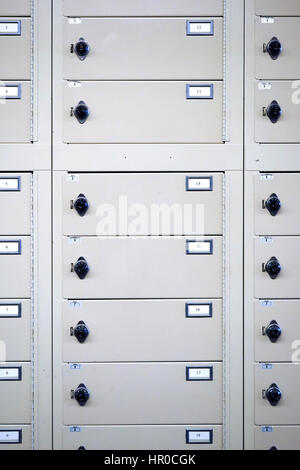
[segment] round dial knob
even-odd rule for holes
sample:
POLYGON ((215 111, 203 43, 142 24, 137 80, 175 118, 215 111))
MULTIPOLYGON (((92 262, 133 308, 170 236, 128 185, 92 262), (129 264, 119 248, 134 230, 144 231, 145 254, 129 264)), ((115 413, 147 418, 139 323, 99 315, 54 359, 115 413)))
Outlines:
POLYGON ((76 43, 75 48, 75 52, 78 57, 80 60, 84 60, 87 56, 89 54, 90 50, 89 44, 83 39, 85 38, 80 38, 78 42, 76 43))
POLYGON ((266 113, 268 117, 273 124, 277 123, 280 118, 282 114, 282 110, 278 102, 274 100, 273 100, 267 108, 266 113))
POLYGON ((271 405, 274 406, 276 406, 280 400, 282 396, 282 394, 278 386, 274 383, 266 390, 266 397, 271 405))
POLYGON ((279 262, 276 257, 272 257, 266 264, 265 266, 265 270, 269 275, 271 279, 275 280, 280 273, 281 271, 281 266, 279 262))
POLYGON ((266 50, 272 59, 273 60, 277 60, 282 51, 282 46, 280 42, 277 37, 273 37, 269 42, 266 47, 266 50))
POLYGON ((83 195, 85 194, 79 194, 79 195, 75 201, 74 203, 74 207, 78 214, 82 217, 85 215, 89 208, 89 204, 88 199, 83 195))
POLYGON ((74 266, 74 271, 81 280, 85 279, 89 271, 89 266, 85 258, 81 257, 77 260, 77 261, 74 266))
POLYGON ((282 333, 282 331, 277 321, 273 320, 272 320, 267 328, 266 327, 265 333, 268 337, 272 343, 276 343, 277 341, 280 337, 282 333))
POLYGON ((265 206, 269 212, 272 216, 276 216, 279 211, 281 207, 281 202, 277 195, 274 193, 270 195, 270 197, 266 200, 265 205, 265 206))
POLYGON ((84 124, 88 118, 89 116, 89 109, 85 102, 84 101, 80 101, 76 107, 74 111, 74 114, 76 118, 80 124, 84 124))
POLYGON ((81 446, 77 449, 80 451, 84 451, 87 449, 83 446, 81 446))
POLYGON ((74 329, 74 331, 73 333, 79 343, 83 344, 89 335, 89 330, 85 323, 83 321, 79 321, 74 329))
POLYGON ((74 397, 80 406, 85 406, 85 405, 89 399, 90 395, 88 390, 86 386, 84 384, 80 384, 77 388, 74 393, 74 397))

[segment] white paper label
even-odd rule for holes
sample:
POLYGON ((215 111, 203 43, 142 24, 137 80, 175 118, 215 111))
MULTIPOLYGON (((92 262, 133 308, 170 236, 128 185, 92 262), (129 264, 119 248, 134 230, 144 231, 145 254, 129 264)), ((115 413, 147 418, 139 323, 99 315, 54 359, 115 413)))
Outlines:
POLYGON ((198 21, 200 22, 192 21, 188 21, 187 32, 188 34, 195 35, 212 35, 213 33, 213 22, 208 22, 202 21, 204 22, 198 21))
POLYGON ((273 17, 262 17, 261 19, 261 23, 264 24, 274 24, 275 20, 273 17))
POLYGON ((1 431, 0 429, 0 443, 20 443, 20 431, 1 431))
POLYGON ((211 317, 212 309, 212 308, 211 304, 188 304, 187 307, 187 312, 186 312, 188 317, 211 317))
POLYGON ((19 23, 17 22, 10 22, 4 23, 6 22, 0 22, 0 34, 19 34, 19 23))
POLYGON ((0 178, 0 191, 18 191, 19 189, 19 178, 0 178))
POLYGON ((191 444, 194 443, 212 443, 212 432, 210 431, 206 431, 202 430, 204 431, 188 431, 187 434, 187 442, 191 444))
POLYGON ((19 87, 17 86, 0 86, 0 98, 19 98, 19 87))
POLYGON ((187 379, 190 380, 200 380, 198 381, 204 380, 204 381, 208 380, 212 380, 212 368, 209 367, 205 368, 196 368, 191 367, 187 368, 187 379))
POLYGON ((81 18, 69 18, 69 24, 77 25, 82 23, 82 22, 81 18))
POLYGON ((188 85, 187 88, 187 98, 202 99, 209 99, 213 98, 213 90, 212 86, 198 85, 188 85))
POLYGON ((212 180, 210 177, 206 178, 187 177, 187 190, 194 191, 199 191, 212 190, 212 180))
POLYGON ((266 181, 272 181, 274 178, 273 174, 264 174, 262 175, 261 176, 261 180, 266 181))
POLYGON ((80 82, 69 82, 69 87, 72 88, 77 88, 82 87, 82 83, 80 82))
POLYGON ((20 369, 18 368, 0 368, 0 380, 4 381, 7 380, 19 380, 20 378, 20 369))
POLYGON ((2 242, 0 240, 0 254, 19 254, 20 252, 20 245, 18 241, 11 241, 13 242, 8 241, 2 242))
POLYGON ((72 174, 68 174, 70 175, 67 175, 67 181, 70 182, 79 182, 79 175, 72 174))
POLYGON ((272 87, 271 83, 267 82, 259 82, 258 85, 258 89, 261 90, 271 90, 272 88, 272 87))
POLYGON ((20 307, 18 304, 12 305, 10 305, 0 304, 0 317, 19 317, 20 311, 20 307))
POLYGON ((187 253, 190 254, 211 254, 212 252, 212 242, 210 241, 187 241, 187 253))
POLYGON ((271 237, 261 237, 260 239, 262 243, 273 243, 273 238, 271 237))

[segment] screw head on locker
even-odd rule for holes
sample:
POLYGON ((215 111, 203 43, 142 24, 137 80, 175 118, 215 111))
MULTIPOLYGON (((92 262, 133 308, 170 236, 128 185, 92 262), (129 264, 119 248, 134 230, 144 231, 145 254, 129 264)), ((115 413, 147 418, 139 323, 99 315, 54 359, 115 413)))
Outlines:
POLYGON ((272 280, 275 280, 277 278, 281 271, 281 266, 277 258, 276 257, 272 257, 265 265, 265 270, 268 274, 272 280))
POLYGON ((276 383, 274 383, 270 385, 270 386, 267 390, 263 392, 263 397, 267 399, 271 405, 272 406, 276 406, 281 399, 282 397, 282 393, 276 383))
POLYGON ((265 200, 264 206, 269 212, 272 216, 276 216, 278 213, 281 207, 281 202, 277 194, 273 193, 272 193, 266 201, 265 200))
POLYGON ((77 56, 81 61, 85 60, 88 55, 90 51, 90 47, 88 43, 86 42, 84 38, 79 38, 79 39, 74 48, 74 50, 77 56))
POLYGON ((88 118, 90 113, 89 114, 89 109, 85 102, 83 101, 79 101, 78 105, 76 106, 74 110, 71 111, 71 115, 74 115, 80 124, 84 124, 88 118))
POLYGON ((277 37, 272 37, 268 44, 264 44, 263 50, 268 53, 272 60, 277 60, 282 51, 282 45, 278 39, 277 37))
POLYGON ((90 394, 85 384, 81 383, 76 389, 73 394, 73 396, 77 402, 80 406, 85 406, 90 397, 90 394))
POLYGON ((85 279, 85 278, 89 272, 89 266, 87 262, 84 257, 79 257, 76 263, 74 264, 73 269, 73 270, 81 280, 85 279))
POLYGON ((85 195, 83 194, 79 194, 73 205, 72 205, 80 217, 84 217, 87 212, 89 208, 89 202, 85 195))

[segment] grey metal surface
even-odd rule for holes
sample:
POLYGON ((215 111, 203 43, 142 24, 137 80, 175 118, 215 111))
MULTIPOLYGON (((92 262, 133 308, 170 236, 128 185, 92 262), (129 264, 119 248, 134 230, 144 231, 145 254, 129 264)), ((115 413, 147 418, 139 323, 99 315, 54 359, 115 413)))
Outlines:
POLYGON ((0 390, 1 398, 5 404, 1 409, 1 423, 10 424, 30 424, 32 416, 32 398, 31 375, 31 364, 23 362, 0 364, 0 377, 2 371, 5 373, 7 369, 12 370, 21 369, 19 374, 20 380, 0 380, 0 390))
POLYGON ((18 17, 14 18, 10 17, 6 18, 0 16, 0 23, 4 23, 2 28, 5 28, 5 22, 9 26, 11 22, 20 23, 20 35, 0 35, 1 58, 0 69, 0 74, 1 80, 30 80, 31 50, 31 22, 30 18, 24 18, 18 17))
POLYGON ((254 434, 255 432, 255 450, 269 450, 273 447, 276 447, 278 451, 291 450, 300 450, 300 426, 262 426, 260 427, 255 427, 254 434))
POLYGON ((2 222, 0 226, 0 231, 1 235, 14 235, 18 234, 25 235, 30 235, 30 221, 31 199, 31 174, 13 173, 0 173, 0 199, 2 218, 2 222))
POLYGON ((24 300, 0 299, 0 316, 1 342, 2 348, 4 342, 4 353, 6 361, 31 361, 31 304, 30 300, 24 300), (19 316, 18 318, 14 312, 18 312, 19 316))
POLYGON ((256 14, 261 15, 270 16, 274 15, 289 16, 295 16, 300 14, 300 6, 298 0, 286 0, 283 2, 280 0, 255 0, 255 10, 256 14))

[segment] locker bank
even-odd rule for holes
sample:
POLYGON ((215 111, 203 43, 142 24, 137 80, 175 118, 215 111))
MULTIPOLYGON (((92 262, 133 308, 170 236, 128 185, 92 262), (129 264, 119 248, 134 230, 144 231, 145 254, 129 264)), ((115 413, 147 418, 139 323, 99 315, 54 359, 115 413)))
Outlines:
POLYGON ((298 401, 300 386, 300 299, 299 150, 299 43, 300 3, 296 0, 88 0, 12 0, 0 4, 0 198, 2 213, 0 228, 0 389, 0 450, 160 451, 243 450, 299 450, 300 416, 298 401))

